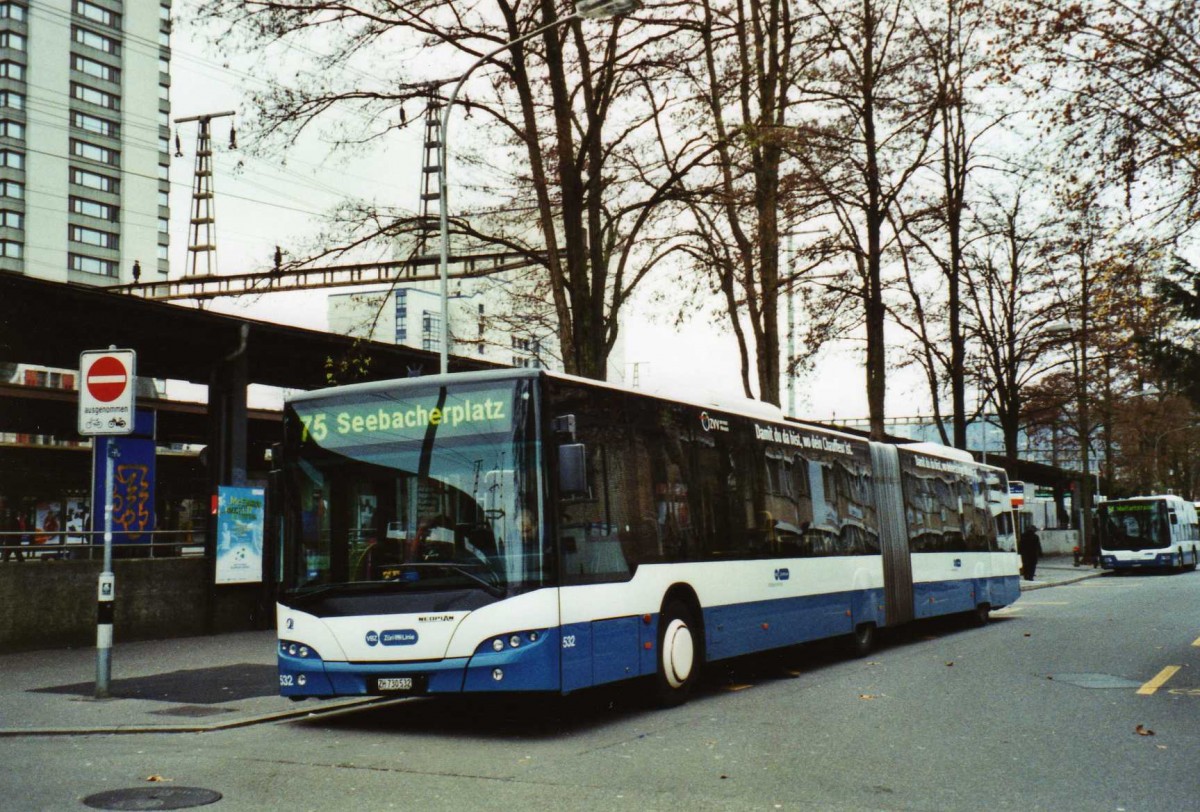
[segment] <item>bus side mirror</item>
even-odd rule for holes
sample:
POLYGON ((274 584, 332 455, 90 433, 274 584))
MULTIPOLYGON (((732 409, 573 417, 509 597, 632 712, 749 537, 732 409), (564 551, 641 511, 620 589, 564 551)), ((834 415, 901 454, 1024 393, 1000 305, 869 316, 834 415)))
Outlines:
POLYGON ((586 446, 582 444, 566 444, 558 446, 558 471, 559 493, 560 497, 565 497, 583 495, 587 493, 586 463, 586 446))

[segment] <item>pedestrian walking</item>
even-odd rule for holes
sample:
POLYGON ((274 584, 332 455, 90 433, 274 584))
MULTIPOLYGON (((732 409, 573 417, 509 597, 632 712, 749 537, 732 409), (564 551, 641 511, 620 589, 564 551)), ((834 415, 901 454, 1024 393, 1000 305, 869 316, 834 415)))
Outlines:
POLYGON ((1022 569, 1025 580, 1034 581, 1037 564, 1042 552, 1037 528, 1029 524, 1021 534, 1019 542, 1019 552, 1022 564, 1022 569))

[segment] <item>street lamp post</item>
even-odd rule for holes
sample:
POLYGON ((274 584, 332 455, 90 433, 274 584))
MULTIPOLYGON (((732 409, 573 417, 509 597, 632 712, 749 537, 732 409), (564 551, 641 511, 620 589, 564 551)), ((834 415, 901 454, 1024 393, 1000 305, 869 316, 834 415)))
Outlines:
POLYGON ((574 13, 554 20, 522 36, 509 41, 478 58, 458 79, 449 96, 441 117, 441 139, 439 151, 440 235, 440 260, 439 264, 441 333, 440 374, 447 374, 449 357, 448 292, 449 230, 447 177, 449 116, 459 91, 469 76, 481 65, 501 53, 551 29, 578 19, 603 19, 629 13, 641 8, 641 0, 579 0, 574 13))

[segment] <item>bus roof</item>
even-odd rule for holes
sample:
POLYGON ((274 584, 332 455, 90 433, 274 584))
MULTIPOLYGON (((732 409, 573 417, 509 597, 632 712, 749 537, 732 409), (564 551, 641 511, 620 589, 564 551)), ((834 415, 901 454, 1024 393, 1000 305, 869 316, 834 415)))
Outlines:
MULTIPOLYGON (((780 408, 772 404, 747 398, 727 399, 711 393, 705 398, 703 392, 691 398, 674 393, 650 391, 540 368, 514 368, 508 368, 461 372, 351 384, 295 393, 285 398, 285 403, 310 401, 334 395, 371 393, 390 389, 401 383, 418 383, 431 386, 453 383, 502 381, 545 377, 704 409, 709 408, 746 418, 770 421, 849 440, 868 442, 866 437, 805 420, 786 417, 780 408)), ((968 463, 995 470, 1003 469, 977 462, 967 451, 929 442, 893 442, 888 444, 911 451, 968 463)))

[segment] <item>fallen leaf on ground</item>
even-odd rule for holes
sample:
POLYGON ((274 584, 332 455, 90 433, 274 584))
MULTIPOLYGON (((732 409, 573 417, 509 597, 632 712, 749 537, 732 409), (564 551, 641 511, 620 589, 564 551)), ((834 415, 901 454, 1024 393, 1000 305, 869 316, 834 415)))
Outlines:
POLYGON ((154 774, 149 776, 145 779, 148 782, 156 783, 157 782, 169 782, 173 780, 158 774, 154 774))
POLYGON ((1135 729, 1136 734, 1142 736, 1151 736, 1156 735, 1154 731, 1145 727, 1144 725, 1138 724, 1135 729))

